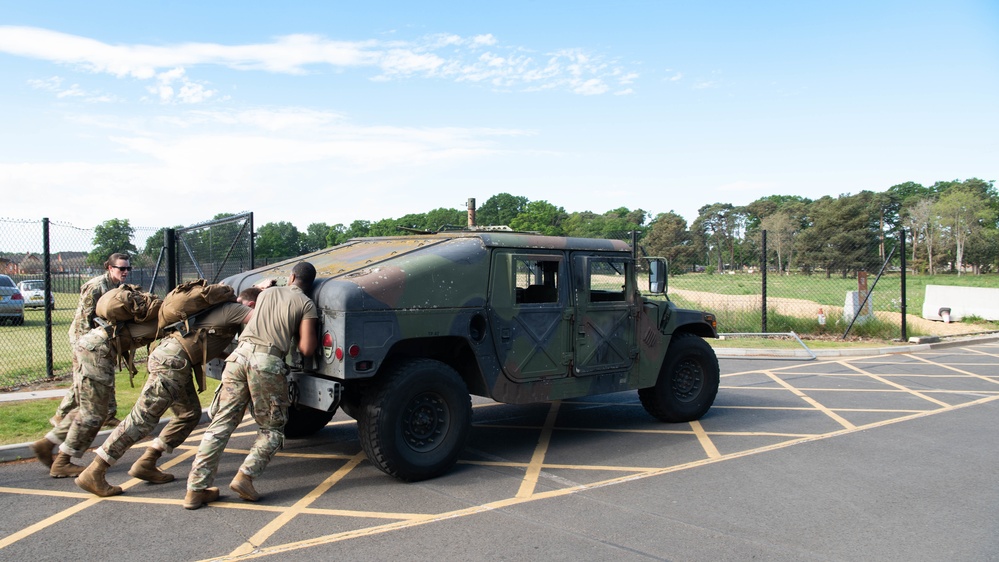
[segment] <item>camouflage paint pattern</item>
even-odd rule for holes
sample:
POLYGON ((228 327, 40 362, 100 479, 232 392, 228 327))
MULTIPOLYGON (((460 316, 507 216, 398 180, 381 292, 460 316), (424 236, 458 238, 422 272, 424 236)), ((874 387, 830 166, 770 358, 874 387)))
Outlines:
POLYGON ((471 393, 510 403, 526 403, 591 395, 652 386, 656 381, 674 331, 689 331, 706 338, 717 335, 700 312, 680 313, 670 301, 641 297, 630 247, 624 241, 540 236, 528 234, 465 231, 426 235, 360 239, 226 279, 238 291, 266 278, 285 279, 296 262, 306 259, 318 269, 312 297, 320 311, 321 336, 327 335, 342 352, 354 344, 361 350, 357 356, 340 358, 321 346, 315 357, 301 358, 291 353, 291 363, 299 369, 345 382, 377 376, 380 367, 394 356, 428 356, 449 363, 462 375, 471 393), (510 256, 546 256, 561 262, 558 302, 522 306, 515 301, 510 256), (626 282, 615 302, 588 301, 589 285, 583 267, 589 259, 627 264, 626 282))
MULTIPOLYGON (((111 278, 110 273, 106 273, 90 279, 81 286, 79 301, 69 328, 69 342, 73 348, 72 355, 72 372, 76 373, 79 363, 79 358, 75 350, 75 345, 78 339, 95 327, 96 307, 97 302, 103 294, 120 285, 111 278)), ((75 394, 71 389, 63 398, 56 411, 56 416, 63 418, 69 414, 77 405, 75 394)), ((117 402, 113 391, 114 383, 112 378, 112 392, 108 409, 109 417, 114 417, 117 412, 117 402)))
POLYGON ((213 485, 219 462, 232 433, 241 421, 248 405, 252 404, 253 417, 258 427, 257 437, 250 451, 239 470, 252 478, 259 477, 276 452, 283 446, 289 399, 285 364, 282 359, 263 353, 254 353, 250 344, 242 343, 227 358, 221 381, 219 408, 204 434, 188 478, 188 490, 202 490, 213 485))
POLYGON ((133 444, 149 435, 166 411, 170 409, 175 414, 162 430, 152 446, 169 454, 188 438, 201 419, 201 406, 193 381, 193 365, 178 339, 173 337, 166 337, 149 355, 147 362, 149 375, 134 406, 127 417, 116 428, 96 453, 112 465, 125 454, 133 444))
POLYGON ((60 451, 78 458, 89 448, 107 417, 109 401, 114 392, 112 384, 114 380, 115 366, 111 343, 108 335, 104 329, 94 329, 77 340, 74 350, 79 360, 79 365, 73 376, 73 390, 75 401, 78 405, 75 410, 75 415, 68 415, 46 436, 54 443, 61 443, 60 451))

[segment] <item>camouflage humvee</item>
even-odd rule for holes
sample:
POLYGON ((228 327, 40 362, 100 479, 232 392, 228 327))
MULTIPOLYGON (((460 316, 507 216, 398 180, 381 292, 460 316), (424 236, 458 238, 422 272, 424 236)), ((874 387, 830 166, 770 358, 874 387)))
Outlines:
MULTIPOLYGON (((717 337, 714 315, 678 308, 666 299, 641 296, 636 261, 628 244, 615 240, 564 238, 507 232, 457 231, 433 234, 361 239, 225 279, 237 292, 269 276, 285 280, 296 261, 309 260, 318 271, 312 294, 320 313, 320 348, 314 357, 289 357, 292 402, 286 433, 289 438, 315 433, 329 422, 338 407, 357 420, 361 443, 371 463, 400 480, 413 481, 439 476, 453 466, 463 448, 472 420, 470 393, 506 403, 540 402, 636 389, 646 410, 661 421, 680 422, 698 419, 711 407, 720 381, 716 355, 702 338, 717 337)), ((654 257, 647 262, 651 294, 665 293, 665 262, 654 257)))

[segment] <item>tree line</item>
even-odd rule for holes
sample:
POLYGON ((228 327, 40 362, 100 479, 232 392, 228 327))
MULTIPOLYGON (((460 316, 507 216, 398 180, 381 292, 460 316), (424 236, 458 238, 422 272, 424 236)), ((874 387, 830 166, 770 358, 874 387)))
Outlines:
MULTIPOLYGON (((601 213, 586 211, 570 213, 551 202, 503 193, 490 197, 476 211, 476 226, 509 226, 512 230, 536 232, 547 235, 631 240, 631 231, 637 231, 639 244, 646 255, 667 257, 672 272, 740 270, 760 266, 764 230, 767 237, 767 268, 783 273, 815 273, 850 275, 859 270, 876 271, 902 234, 906 238, 908 264, 915 272, 973 274, 993 272, 999 265, 999 196, 993 182, 974 178, 962 181, 939 181, 928 187, 911 181, 895 185, 882 192, 864 191, 813 200, 795 195, 770 195, 742 207, 723 202, 703 205, 692 224, 673 211, 653 214, 645 210, 620 207, 601 213)), ((341 244, 353 238, 392 236, 467 226, 467 210, 442 208, 374 221, 356 220, 348 224, 311 223, 304 232, 286 220, 260 225, 255 234, 255 255, 265 259, 287 258, 341 244)), ((128 241, 130 232, 127 220, 113 219, 95 228, 94 257, 106 256, 109 248, 136 252, 128 241)), ((141 254, 154 259, 162 244, 162 236, 151 236, 141 254)), ((215 219, 233 216, 222 212, 215 219)))

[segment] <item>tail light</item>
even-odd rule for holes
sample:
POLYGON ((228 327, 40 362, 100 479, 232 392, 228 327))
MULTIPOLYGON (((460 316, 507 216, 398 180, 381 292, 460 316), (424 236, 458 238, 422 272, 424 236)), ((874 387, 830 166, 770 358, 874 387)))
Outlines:
POLYGON ((11 300, 14 301, 23 300, 23 296, 19 292, 12 295, 11 296, 11 300))

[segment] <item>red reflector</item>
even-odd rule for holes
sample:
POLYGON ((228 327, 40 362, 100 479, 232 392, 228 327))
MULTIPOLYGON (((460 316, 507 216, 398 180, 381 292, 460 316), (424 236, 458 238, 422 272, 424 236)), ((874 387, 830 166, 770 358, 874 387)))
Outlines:
POLYGON ((357 357, 360 353, 360 349, 358 345, 354 344, 355 345, 351 345, 348 349, 348 353, 350 357, 357 357))
POLYGON ((344 355, 343 352, 342 348, 337 347, 335 351, 335 356, 338 360, 342 360, 344 355))

